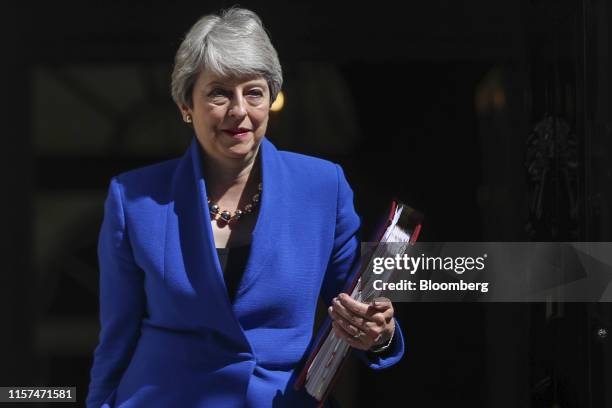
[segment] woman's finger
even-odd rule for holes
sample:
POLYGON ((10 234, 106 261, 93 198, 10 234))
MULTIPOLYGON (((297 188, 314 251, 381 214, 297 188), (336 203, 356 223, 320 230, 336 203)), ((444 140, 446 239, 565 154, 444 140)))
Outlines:
POLYGON ((357 336, 361 335, 363 332, 356 327, 350 324, 343 319, 339 319, 334 321, 339 324, 348 334, 354 337, 357 336))
POLYGON ((338 323, 340 324, 342 328, 344 328, 346 332, 353 336, 357 335, 361 332, 358 328, 351 324, 345 319, 337 313, 335 312, 333 307, 329 307, 328 312, 333 321, 338 323))
POLYGON ((358 316, 352 315, 350 311, 344 308, 339 301, 334 300, 334 306, 330 308, 330 316, 337 321, 351 334, 356 335, 358 330, 366 337, 368 341, 375 342, 383 335, 388 328, 388 324, 383 313, 378 313, 371 316, 371 320, 365 320, 358 316))
POLYGON ((375 299, 372 303, 372 307, 379 313, 383 315, 386 323, 390 322, 394 315, 394 310, 392 302, 388 298, 380 297, 375 299))
POLYGON ((378 311, 383 312, 389 309, 393 308, 392 302, 387 298, 383 297, 377 297, 379 298, 375 298, 372 302, 372 306, 378 311))
POLYGON ((356 335, 358 330, 361 334, 362 340, 358 343, 369 348, 383 339, 388 338, 394 329, 394 323, 393 319, 394 311, 392 303, 386 298, 377 298, 370 304, 357 301, 346 294, 341 294, 336 298, 334 298, 332 306, 330 309, 330 316, 336 321, 338 326, 344 328, 344 333, 348 335, 356 335))
POLYGON ((372 305, 361 302, 356 300, 352 298, 348 295, 343 293, 337 297, 344 308, 348 310, 353 314, 357 315, 365 319, 369 319, 372 314, 378 312, 372 305))
POLYGON ((333 311, 341 318, 345 320, 350 324, 356 327, 361 330, 365 331, 367 328, 366 321, 363 317, 353 314, 350 310, 346 309, 338 299, 334 299, 332 303, 333 311))
POLYGON ((349 334, 337 321, 333 321, 332 326, 337 336, 341 338, 345 341, 352 347, 362 350, 367 350, 372 346, 364 342, 364 336, 359 336, 357 337, 349 334))

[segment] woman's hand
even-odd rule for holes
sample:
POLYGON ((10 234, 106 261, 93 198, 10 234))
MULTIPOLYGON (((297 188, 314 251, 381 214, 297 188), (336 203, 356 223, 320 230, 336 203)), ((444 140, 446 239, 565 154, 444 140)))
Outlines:
POLYGON ((333 329, 337 336, 341 337, 351 346, 358 349, 366 351, 372 348, 383 345, 389 342, 395 330, 394 311, 391 301, 385 298, 378 298, 371 304, 363 303, 351 298, 348 294, 342 293, 332 300, 332 305, 328 309, 328 313, 333 320, 332 325, 333 329))

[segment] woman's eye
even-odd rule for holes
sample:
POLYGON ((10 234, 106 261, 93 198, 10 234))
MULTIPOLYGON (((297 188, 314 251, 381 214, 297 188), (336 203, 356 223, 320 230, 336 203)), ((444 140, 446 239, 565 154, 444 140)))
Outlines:
POLYGON ((228 94, 224 90, 216 88, 217 89, 213 89, 209 94, 209 96, 214 97, 222 96, 226 96, 228 94))
POLYGON ((259 90, 251 90, 250 92, 249 90, 249 95, 254 96, 260 97, 263 96, 263 92, 259 90))

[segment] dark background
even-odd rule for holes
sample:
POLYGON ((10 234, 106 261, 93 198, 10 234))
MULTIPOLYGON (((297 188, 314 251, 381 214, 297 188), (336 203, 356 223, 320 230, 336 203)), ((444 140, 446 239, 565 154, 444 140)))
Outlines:
MULTIPOLYGON (((365 237, 393 195, 425 213, 423 241, 612 241, 612 188, 612 85, 609 79, 612 6, 604 0, 509 0, 437 1, 357 4, 244 1, 240 5, 259 13, 281 58, 285 79, 286 108, 271 116, 268 136, 278 147, 330 159, 342 164, 355 193, 356 206, 363 219, 365 237)), ((0 276, 0 385, 78 386, 78 401, 85 400, 92 354, 98 335, 96 242, 109 178, 122 171, 180 155, 189 142, 190 130, 183 125, 168 92, 173 56, 185 32, 200 16, 235 4, 230 2, 137 2, 94 5, 82 3, 0 5, 2 117, 0 244, 3 267, 0 276)), ((336 391, 344 406, 594 407, 612 407, 610 339, 601 332, 612 324, 609 304, 396 304, 406 338, 406 356, 400 364, 384 372, 371 372, 351 362, 336 391)))

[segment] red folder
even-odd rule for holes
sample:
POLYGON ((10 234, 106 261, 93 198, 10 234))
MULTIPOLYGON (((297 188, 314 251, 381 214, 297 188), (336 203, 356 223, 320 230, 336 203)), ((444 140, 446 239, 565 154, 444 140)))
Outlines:
MULTIPOLYGON (((410 234, 410 244, 414 244, 419 236, 422 226, 423 217, 421 213, 406 205, 393 199, 388 214, 382 221, 377 229, 371 242, 380 242, 386 230, 392 223, 398 206, 403 206, 401 218, 401 224, 407 229, 410 234)), ((298 390, 305 385, 307 374, 317 354, 320 350, 324 342, 331 330, 331 319, 328 317, 318 333, 316 347, 314 348, 294 384, 294 388, 298 390)), ((345 293, 350 295, 353 291, 358 282, 362 272, 363 266, 368 264, 366 257, 362 256, 351 275, 355 277, 345 293)), ((340 366, 334 374, 331 381, 319 403, 318 408, 322 407, 324 403, 339 377, 339 374, 346 363, 350 354, 350 350, 343 360, 340 366)))

